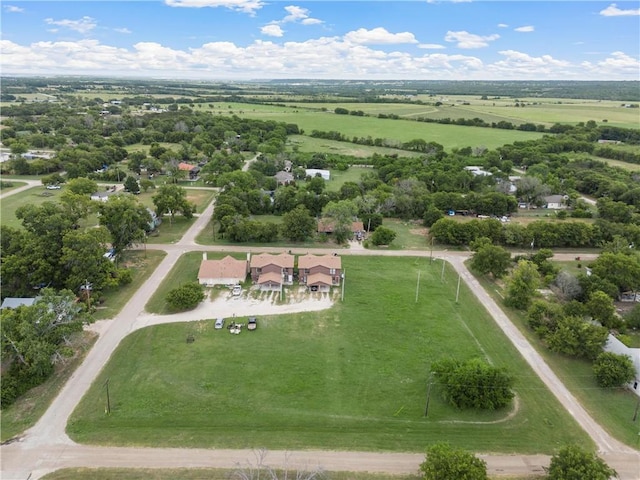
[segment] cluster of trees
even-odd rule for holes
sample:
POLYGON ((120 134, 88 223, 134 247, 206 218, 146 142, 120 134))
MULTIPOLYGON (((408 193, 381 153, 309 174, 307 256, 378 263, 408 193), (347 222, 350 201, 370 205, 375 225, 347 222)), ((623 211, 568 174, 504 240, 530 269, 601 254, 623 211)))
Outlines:
POLYGON ((2 309, 0 313, 0 342, 3 361, 1 389, 1 404, 4 409, 23 393, 47 379, 53 372, 55 365, 74 355, 73 344, 74 335, 82 330, 85 323, 89 323, 91 319, 84 309, 83 304, 76 302, 76 293, 64 289, 57 292, 49 287, 40 291, 40 296, 33 305, 2 309))
POLYGON ((431 365, 431 369, 439 383, 444 397, 447 402, 460 409, 473 409, 496 410, 509 405, 514 396, 513 388, 514 379, 503 369, 492 366, 480 359, 471 359, 464 362, 448 358, 436 362, 431 365))

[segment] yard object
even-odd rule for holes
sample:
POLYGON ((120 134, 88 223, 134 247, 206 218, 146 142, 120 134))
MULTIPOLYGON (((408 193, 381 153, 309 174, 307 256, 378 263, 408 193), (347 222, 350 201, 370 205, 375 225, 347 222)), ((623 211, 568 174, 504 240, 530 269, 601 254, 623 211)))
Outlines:
POLYGON ((257 318, 255 317, 249 317, 247 325, 247 330, 250 331, 255 331, 257 328, 257 318))

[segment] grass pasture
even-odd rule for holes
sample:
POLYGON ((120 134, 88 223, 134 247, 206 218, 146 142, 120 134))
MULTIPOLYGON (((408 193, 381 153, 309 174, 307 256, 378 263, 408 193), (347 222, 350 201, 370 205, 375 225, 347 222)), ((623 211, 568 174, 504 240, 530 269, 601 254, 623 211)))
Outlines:
POLYGON ((460 304, 455 303, 456 278, 448 266, 444 284, 440 280, 441 262, 429 263, 428 259, 371 257, 343 257, 347 279, 345 301, 326 311, 278 316, 261 316, 258 331, 237 336, 213 329, 213 321, 172 324, 142 329, 124 339, 71 417, 67 430, 75 441, 92 444, 285 449, 317 448, 382 451, 422 451, 429 444, 442 439, 477 452, 551 452, 561 444, 591 445, 589 439, 540 382, 464 285, 461 289, 460 304), (516 377, 517 406, 496 412, 459 411, 443 403, 437 384, 432 388, 428 417, 424 417, 430 363, 454 352, 457 358, 486 357, 496 366, 507 367, 516 377), (111 415, 104 415, 106 378, 110 378, 111 415), (417 271, 421 272, 419 300, 415 301, 417 271), (188 345, 184 338, 192 333, 196 340, 188 345))
POLYGON ((482 146, 492 149, 510 143, 540 138, 542 134, 530 132, 438 124, 347 115, 337 115, 332 112, 313 111, 266 105, 229 104, 215 104, 222 107, 213 111, 219 114, 234 114, 243 117, 296 124, 309 135, 313 130, 326 131, 337 131, 349 137, 380 138, 404 142, 420 138, 442 144, 446 149, 482 146))
POLYGON ((382 155, 397 155, 400 157, 413 157, 422 155, 418 152, 413 152, 384 147, 379 147, 364 145, 359 145, 348 142, 343 142, 311 137, 304 135, 290 135, 287 140, 287 146, 292 148, 296 147, 300 152, 321 152, 352 156, 359 158, 364 158, 371 157, 375 153, 382 155))
POLYGON ((57 202, 62 190, 46 190, 44 186, 36 186, 2 199, 0 203, 0 216, 3 225, 15 228, 22 228, 22 222, 16 216, 16 210, 23 205, 39 205, 45 202, 50 201, 57 202))

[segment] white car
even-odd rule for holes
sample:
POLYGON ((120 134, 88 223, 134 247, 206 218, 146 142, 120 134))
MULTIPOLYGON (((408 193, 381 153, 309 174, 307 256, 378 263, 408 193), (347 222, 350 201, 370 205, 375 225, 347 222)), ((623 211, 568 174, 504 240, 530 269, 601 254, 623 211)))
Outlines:
POLYGON ((62 186, 58 185, 51 184, 46 186, 46 189, 51 190, 57 190, 62 188, 60 187, 62 186))
POLYGON ((232 294, 233 296, 237 296, 241 295, 242 291, 242 286, 240 285, 234 285, 232 289, 232 294))

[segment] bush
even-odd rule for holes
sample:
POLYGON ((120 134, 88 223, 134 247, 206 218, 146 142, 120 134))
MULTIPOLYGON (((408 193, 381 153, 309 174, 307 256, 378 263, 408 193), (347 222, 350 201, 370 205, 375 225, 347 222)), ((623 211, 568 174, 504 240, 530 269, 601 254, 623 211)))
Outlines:
POLYGON ((132 282, 133 278, 132 273, 130 269, 122 268, 117 270, 117 275, 118 283, 120 286, 129 284, 132 282))
POLYGON ((374 232, 371 238, 371 242, 376 246, 383 245, 390 245, 395 238, 397 234, 392 230, 388 228, 383 226, 379 226, 374 232))
POLYGON ((606 388, 619 388, 632 381, 635 376, 635 369, 632 361, 630 357, 625 355, 620 355, 609 352, 603 352, 598 356, 593 365, 593 369, 599 386, 606 388))
POLYGON ((616 472, 612 469, 602 460, 592 453, 585 451, 578 446, 571 445, 561 448, 559 452, 552 457, 547 478, 550 480, 608 480, 609 478, 617 476, 616 472))
POLYGON ((169 307, 172 311, 183 311, 195 308, 205 297, 202 286, 196 282, 190 282, 170 291, 167 295, 166 301, 169 307))
POLYGON ((473 359, 463 362, 451 359, 446 359, 433 363, 432 370, 444 389, 444 396, 447 401, 458 408, 470 408, 494 410, 507 406, 515 395, 512 390, 513 378, 502 369, 494 367, 479 359, 473 359))
POLYGON ((444 443, 438 443, 428 448, 426 460, 421 464, 420 469, 425 480, 487 480, 486 463, 472 454, 444 443))

